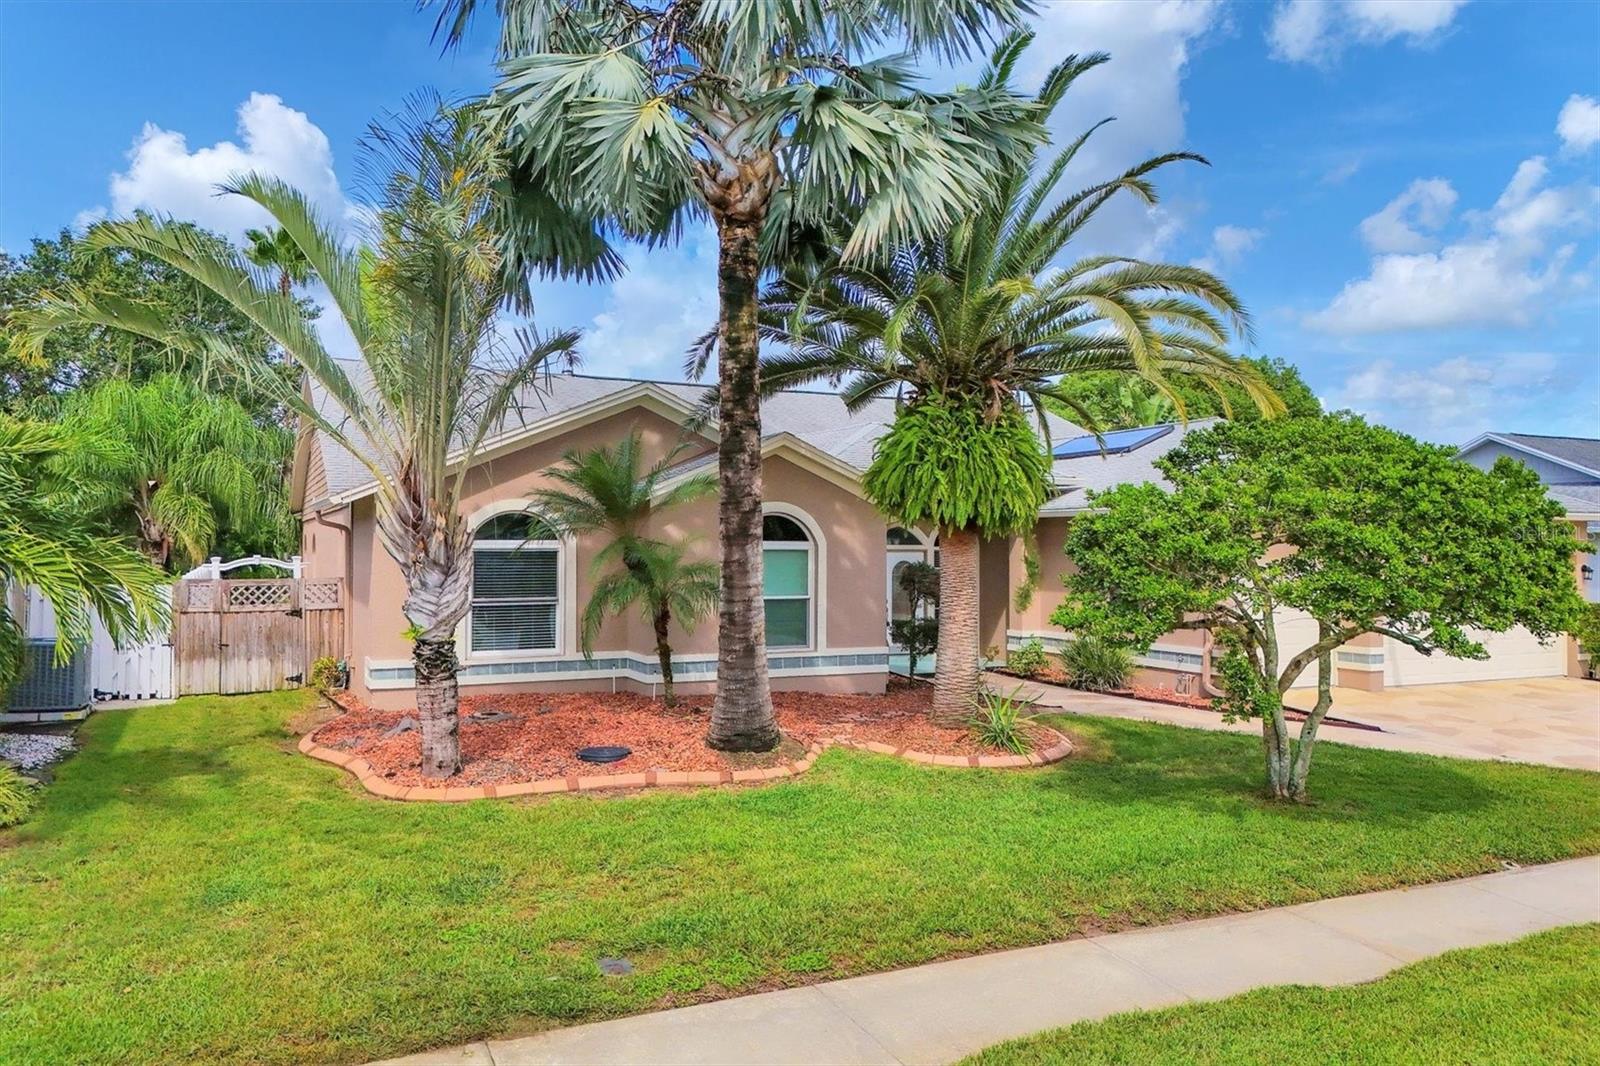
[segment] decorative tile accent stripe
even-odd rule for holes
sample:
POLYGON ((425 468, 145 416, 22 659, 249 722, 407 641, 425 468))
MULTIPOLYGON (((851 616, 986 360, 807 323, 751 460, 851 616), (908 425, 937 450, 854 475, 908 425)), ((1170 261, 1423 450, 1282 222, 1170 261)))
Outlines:
MULTIPOLYGON (((609 673, 635 676, 647 682, 661 678, 660 663, 655 659, 624 655, 583 658, 512 660, 501 662, 481 662, 462 667, 457 675, 467 682, 504 676, 553 675, 583 674, 588 677, 609 673)), ((768 666, 771 673, 865 667, 880 671, 888 671, 890 656, 886 653, 851 653, 844 654, 768 655, 768 666)), ((692 659, 672 664, 676 681, 715 679, 716 659, 692 659)), ((413 666, 367 667, 367 676, 371 682, 410 684, 415 680, 413 666)))
POLYGON ((383 798, 413 802, 457 802, 545 794, 653 787, 709 786, 759 783, 798 775, 809 770, 821 752, 835 745, 935 766, 998 769, 1042 766, 1065 759, 1073 750, 1071 742, 1062 735, 1052 747, 1023 755, 974 755, 956 756, 918 752, 874 741, 860 741, 842 737, 826 738, 812 743, 802 759, 765 768, 710 771, 655 771, 608 775, 571 775, 510 784, 502 783, 478 786, 400 786, 380 776, 365 759, 316 744, 314 731, 303 736, 297 746, 302 753, 350 772, 368 792, 383 798))
POLYGON ((1340 649, 1336 654, 1337 661, 1341 663, 1373 665, 1383 665, 1385 661, 1385 654, 1383 650, 1363 651, 1356 651, 1340 649))

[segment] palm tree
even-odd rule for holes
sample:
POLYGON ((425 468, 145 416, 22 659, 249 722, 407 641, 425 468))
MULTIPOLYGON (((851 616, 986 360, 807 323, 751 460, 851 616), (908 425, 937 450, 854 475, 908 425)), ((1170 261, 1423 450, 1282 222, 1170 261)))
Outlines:
POLYGON ((57 632, 56 655, 62 661, 91 640, 93 617, 98 616, 113 639, 119 642, 141 638, 166 627, 168 607, 162 591, 167 577, 129 544, 110 536, 85 516, 72 495, 47 491, 43 468, 68 448, 77 445, 64 427, 0 417, 0 693, 17 680, 23 664, 24 631, 12 608, 12 595, 24 588, 34 587, 52 607, 57 632))
POLYGON ((367 469, 376 491, 378 535, 404 577, 422 741, 422 773, 430 778, 449 777, 460 769, 455 631, 470 603, 471 535, 460 512, 463 483, 487 435, 500 428, 557 357, 571 357, 577 336, 571 331, 542 337, 529 328, 508 343, 496 328, 497 311, 516 292, 513 274, 504 269, 493 218, 503 209, 504 163, 499 147, 484 136, 473 109, 418 111, 399 131, 375 128, 366 143, 374 170, 386 174, 368 247, 343 243, 298 191, 273 178, 250 174, 231 181, 225 190, 259 204, 290 237, 328 289, 331 309, 342 318, 361 354, 359 374, 332 358, 295 303, 237 251, 197 241, 181 224, 139 219, 101 224, 90 236, 94 244, 142 252, 174 266, 236 306, 297 361, 322 397, 306 394, 217 337, 194 336, 177 324, 126 303, 108 306, 90 294, 53 302, 30 316, 25 327, 34 336, 60 323, 99 322, 191 348, 272 390, 273 398, 348 450, 367 469))
POLYGON ((244 235, 248 243, 244 251, 246 258, 257 266, 278 272, 279 293, 288 298, 295 285, 306 283, 312 276, 310 264, 301 249, 282 227, 273 227, 268 230, 248 229, 244 235))
MULTIPOLYGON (((513 175, 532 231, 553 204, 577 205, 607 232, 656 244, 676 239, 685 225, 710 219, 719 238, 718 392, 721 568, 717 689, 707 743, 723 750, 768 750, 778 742, 767 669, 763 598, 757 284, 764 265, 785 263, 817 228, 854 206, 845 255, 856 257, 886 243, 932 234, 955 224, 994 178, 1007 155, 1043 136, 1028 104, 998 83, 941 94, 912 91, 909 59, 919 51, 960 57, 998 26, 1014 24, 1029 9, 1027 0, 779 0, 766 4, 718 0, 499 0, 501 80, 487 108, 519 164, 513 175), (861 59, 892 44, 908 49, 902 57, 861 59)), ((441 0, 438 29, 458 43, 481 0, 441 0)))
POLYGON ((61 422, 72 445, 63 449, 48 466, 53 477, 72 486, 85 510, 116 528, 131 531, 145 556, 160 567, 182 570, 207 558, 224 527, 261 541, 274 554, 293 541, 293 524, 284 491, 284 471, 292 446, 291 433, 279 427, 258 425, 236 399, 205 390, 182 378, 164 373, 140 384, 118 378, 69 394, 62 405, 61 422))
POLYGON ((586 656, 592 653, 593 641, 604 619, 640 605, 654 633, 667 707, 675 704, 669 630, 674 618, 690 629, 717 603, 718 576, 715 564, 685 561, 685 545, 669 544, 645 535, 651 517, 716 492, 716 480, 707 474, 696 474, 664 486, 678 453, 676 449, 647 470, 642 470, 642 438, 636 430, 612 449, 602 446, 586 451, 568 450, 561 464, 548 472, 558 485, 535 492, 534 507, 558 531, 572 535, 602 533, 608 540, 592 560, 592 573, 597 579, 581 622, 582 647, 586 656))
MULTIPOLYGON (((1199 269, 1102 254, 1066 260, 1067 247, 1100 208, 1121 192, 1155 203, 1150 173, 1172 161, 1200 159, 1186 152, 1155 156, 1111 180, 1066 195, 1057 191, 1063 174, 1093 129, 1060 151, 1034 176, 1032 151, 1009 161, 994 197, 938 237, 905 243, 867 261, 851 261, 842 248, 832 263, 812 272, 792 270, 769 290, 764 310, 764 338, 789 347, 763 363, 763 389, 771 391, 822 378, 834 380, 851 409, 891 394, 900 398, 902 414, 880 445, 864 484, 879 506, 905 523, 931 522, 941 530, 941 607, 934 714, 943 723, 964 720, 980 681, 977 581, 979 538, 1030 534, 1049 486, 1047 403, 1058 402, 1094 430, 1094 419, 1058 386, 1064 375, 1110 370, 1144 378, 1182 409, 1166 379, 1183 373, 1213 384, 1238 382, 1265 411, 1282 408, 1251 365, 1226 353, 1229 328, 1248 337, 1249 321, 1239 301, 1221 280, 1199 269), (1038 418, 1039 434, 1028 429, 1028 409, 1038 418)), ((1107 60, 1107 56, 1069 57, 1050 72, 1036 98, 1040 115, 1049 115, 1077 76, 1107 60)), ((1019 35, 998 52, 982 84, 1003 83, 1028 42, 1019 35)))

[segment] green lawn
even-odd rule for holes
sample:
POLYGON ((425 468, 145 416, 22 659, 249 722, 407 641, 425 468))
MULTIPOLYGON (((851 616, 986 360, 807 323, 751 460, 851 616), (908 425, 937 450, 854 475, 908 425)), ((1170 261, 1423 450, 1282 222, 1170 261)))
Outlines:
POLYGON ((755 788, 457 805, 399 804, 371 799, 340 771, 298 755, 282 723, 305 707, 300 694, 206 699, 94 717, 32 820, 0 837, 0 1061, 357 1060, 449 1043, 1116 927, 1288 903, 1600 851, 1596 775, 1323 746, 1313 780, 1318 806, 1283 809, 1258 800, 1258 740, 1116 720, 1071 720, 1091 753, 1045 769, 1019 772, 940 769, 834 748, 803 778, 755 788), (624 955, 638 967, 629 977, 602 977, 595 958, 624 955))
POLYGON ((965 1061, 965 1066, 1054 1066, 1088 1064, 1298 1064, 1544 1064, 1600 1062, 1600 924, 1555 929, 1511 944, 1456 951, 1405 967, 1376 982, 1348 988, 1293 986, 1258 990, 1218 1002, 1123 1014, 999 1045, 965 1061))

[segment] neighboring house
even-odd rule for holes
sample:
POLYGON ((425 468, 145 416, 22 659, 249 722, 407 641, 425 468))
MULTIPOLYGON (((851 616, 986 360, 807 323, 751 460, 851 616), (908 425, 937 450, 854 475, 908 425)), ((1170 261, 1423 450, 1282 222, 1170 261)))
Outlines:
MULTIPOLYGON (((532 539, 523 512, 565 450, 614 443, 636 429, 642 436, 650 463, 682 444, 676 477, 715 469, 716 425, 694 430, 703 387, 562 373, 549 379, 494 431, 468 479, 463 512, 477 534, 478 581, 471 611, 458 630, 462 686, 469 691, 570 690, 614 687, 651 693, 659 682, 652 633, 633 615, 607 620, 588 659, 579 650, 577 620, 588 598, 596 539, 532 539)), ((891 526, 863 496, 860 480, 895 412, 892 400, 876 401, 851 414, 832 392, 786 391, 768 399, 763 410, 764 499, 769 667, 775 687, 854 692, 882 691, 895 651, 887 634, 889 621, 906 611, 894 588, 898 568, 915 561, 938 562, 938 540, 926 531, 891 526)), ((305 576, 314 580, 343 578, 349 590, 345 629, 353 689, 377 707, 411 704, 412 668, 402 609, 404 580, 375 535, 375 488, 364 466, 324 434, 303 434, 295 455, 290 503, 302 517, 305 576)), ((997 656, 1033 635, 1058 648, 1065 636, 1046 621, 1063 594, 1062 578, 1070 566, 1062 549, 1070 518, 1087 507, 1087 493, 1123 482, 1160 481, 1153 461, 1212 420, 1107 433, 1101 444, 1069 422, 1050 416, 1057 490, 1042 509, 1036 536, 1042 569, 1036 593, 1024 610, 1012 599, 1025 574, 1021 539, 985 541, 980 550, 980 613, 983 641, 997 656)), ((1183 630, 1159 641, 1139 662, 1141 683, 1199 694, 1209 667, 1209 637, 1183 630)), ((1378 637, 1365 637, 1338 651, 1339 683, 1369 688, 1420 681, 1378 637)), ((706 691, 715 680, 716 624, 708 618, 691 634, 674 631, 675 671, 681 691, 706 691)), ((697 544, 704 559, 717 557, 716 505, 712 498, 672 512, 653 533, 697 544)), ((1312 622, 1285 613, 1286 641, 1310 640, 1312 622)), ((1513 667, 1528 673, 1561 672, 1540 658, 1513 667)), ((1438 681, 1470 676, 1477 664, 1459 664, 1438 681)), ((360 363, 347 364, 359 382, 360 363)))
MULTIPOLYGON (((1550 498, 1564 507, 1576 537, 1591 544, 1590 552, 1575 555, 1573 572, 1582 596, 1591 603, 1600 602, 1600 506, 1600 439, 1516 433, 1486 432, 1460 448, 1460 459, 1487 470, 1502 455, 1524 463, 1540 477, 1550 498)), ((1579 676, 1578 649, 1569 639, 1564 647, 1533 651, 1528 636, 1514 631, 1496 641, 1509 643, 1506 656, 1496 651, 1489 664, 1501 657, 1509 665, 1521 654, 1538 660, 1539 674, 1501 674, 1496 676, 1543 676, 1557 671, 1579 676)), ((1494 666, 1479 667, 1493 673, 1494 666)))

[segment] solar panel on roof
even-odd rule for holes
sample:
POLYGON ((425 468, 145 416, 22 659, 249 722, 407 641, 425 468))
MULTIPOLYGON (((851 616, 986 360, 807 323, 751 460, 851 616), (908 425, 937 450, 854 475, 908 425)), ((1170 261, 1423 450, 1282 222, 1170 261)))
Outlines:
POLYGON ((1173 425, 1166 425, 1116 430, 1105 433, 1098 440, 1092 433, 1073 438, 1056 446, 1052 454, 1055 459, 1075 458, 1088 456, 1125 454, 1166 435, 1172 431, 1173 425))

